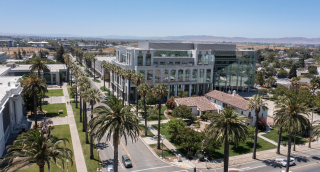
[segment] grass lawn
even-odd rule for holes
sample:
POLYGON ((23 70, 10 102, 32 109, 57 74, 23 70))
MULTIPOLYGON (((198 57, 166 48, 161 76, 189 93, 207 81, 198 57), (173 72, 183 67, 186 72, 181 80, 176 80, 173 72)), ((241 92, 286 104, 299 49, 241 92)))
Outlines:
POLYGON ((103 86, 99 88, 101 89, 100 90, 104 92, 108 91, 108 89, 106 87, 104 91, 104 86, 103 86))
POLYGON ((67 88, 68 92, 69 96, 70 99, 74 99, 74 97, 73 96, 69 94, 71 91, 71 87, 69 87, 67 88))
POLYGON ((106 97, 107 96, 110 100, 113 96, 112 92, 110 92, 110 96, 109 97, 109 93, 105 93, 106 97))
MULTIPOLYGON (((230 157, 233 156, 250 153, 253 152, 253 141, 249 140, 247 140, 246 143, 241 143, 236 147, 235 145, 231 144, 228 146, 230 147, 229 152, 230 157)), ((257 151, 260 151, 272 149, 276 148, 276 146, 260 138, 258 138, 257 151)), ((166 125, 168 124, 160 124, 160 127, 162 127, 160 130, 161 135, 165 135, 168 140, 179 150, 183 153, 179 145, 177 145, 173 142, 172 135, 170 135, 168 131, 166 125)), ((222 146, 213 153, 210 157, 210 159, 218 159, 223 158, 224 152, 224 146, 222 143, 222 146)), ((156 124, 155 125, 151 125, 156 129, 158 129, 158 125, 156 124)))
MULTIPOLYGON (((70 131, 69 125, 56 125, 52 131, 52 135, 54 135, 58 137, 59 138, 66 138, 70 141, 66 143, 66 146, 73 151, 72 141, 70 131)), ((33 165, 25 169, 18 170, 17 172, 32 172, 39 171, 39 167, 35 164, 33 164, 33 165)), ((69 164, 69 172, 76 172, 76 163, 74 157, 73 158, 73 165, 72 167, 69 162, 68 166, 69 164)), ((51 171, 55 172, 56 171, 61 171, 60 168, 53 164, 51 164, 51 171)), ((47 172, 48 171, 47 166, 45 166, 45 170, 43 171, 47 172)), ((66 165, 65 163, 65 169, 62 171, 66 172, 67 170, 66 165)))
MULTIPOLYGON (((160 145, 161 149, 163 148, 163 154, 164 158, 172 157, 176 157, 175 154, 170 151, 164 144, 160 143, 160 145)), ((153 144, 149 145, 156 154, 160 157, 162 157, 162 150, 158 150, 160 149, 157 149, 157 144, 153 144)))
MULTIPOLYGON (((98 156, 98 152, 95 148, 95 145, 94 148, 94 159, 91 160, 90 157, 90 144, 86 144, 85 139, 85 132, 82 132, 82 123, 78 121, 80 121, 80 109, 75 107, 75 102, 71 102, 72 108, 74 113, 75 111, 76 113, 75 118, 80 140, 82 147, 82 149, 84 156, 88 172, 89 171, 96 171, 98 167, 100 161, 98 156)), ((80 107, 79 103, 78 102, 78 107, 80 107)), ((79 151, 78 149, 77 151, 79 151)), ((89 139, 90 141, 90 138, 89 139)), ((101 166, 100 167, 101 169, 101 166)))
POLYGON ((63 89, 50 89, 52 90, 47 90, 49 91, 45 94, 50 97, 51 96, 64 96, 63 91, 63 89))
MULTIPOLYGON (((161 112, 160 119, 163 120, 167 119, 164 114, 164 111, 167 110, 167 106, 161 106, 161 112)), ((158 120, 158 116, 157 119, 147 119, 147 121, 157 121, 158 120)), ((144 112, 143 114, 144 110, 142 113, 143 116, 144 112)))
POLYGON ((42 109, 45 111, 47 111, 46 116, 49 117, 54 117, 56 116, 63 117, 67 116, 66 104, 64 103, 54 103, 56 104, 52 104, 42 105, 42 109), (59 114, 59 110, 63 110, 63 114, 59 114))
MULTIPOLYGON (((263 135, 263 136, 276 142, 277 144, 278 142, 278 135, 279 137, 278 132, 279 128, 277 127, 273 127, 271 131, 270 132, 263 135)), ((303 137, 297 135, 296 140, 296 144, 303 144, 308 142, 308 140, 303 138, 303 137)), ((282 132, 281 141, 281 145, 283 140, 284 141, 287 143, 288 143, 288 132, 282 132)), ((292 144, 293 146, 294 131, 292 134, 293 137, 292 138, 292 144)))
POLYGON ((93 75, 90 71, 86 70, 85 71, 89 76, 89 77, 93 78, 93 75))
POLYGON ((99 83, 100 83, 100 80, 96 79, 93 79, 94 82, 99 83))
POLYGON ((140 132, 140 136, 143 137, 151 137, 155 135, 148 129, 147 130, 147 136, 145 136, 145 125, 141 124, 139 125, 141 130, 140 132))

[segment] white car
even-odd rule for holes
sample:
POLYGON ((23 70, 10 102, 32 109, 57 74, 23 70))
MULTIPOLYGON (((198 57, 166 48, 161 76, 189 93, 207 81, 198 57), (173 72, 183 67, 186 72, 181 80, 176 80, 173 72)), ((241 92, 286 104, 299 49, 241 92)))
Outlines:
POLYGON ((108 165, 107 168, 107 172, 114 172, 114 170, 113 165, 108 165))
MULTIPOLYGON (((289 166, 294 165, 296 165, 295 159, 294 158, 290 158, 289 166)), ((281 166, 285 167, 287 164, 287 160, 284 160, 280 162, 281 166)))

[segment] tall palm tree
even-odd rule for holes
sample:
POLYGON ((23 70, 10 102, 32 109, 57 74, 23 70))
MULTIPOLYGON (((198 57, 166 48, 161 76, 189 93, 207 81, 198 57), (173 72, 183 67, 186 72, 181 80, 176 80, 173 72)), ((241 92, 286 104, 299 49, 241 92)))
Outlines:
POLYGON ((32 62, 32 64, 29 68, 31 73, 32 72, 33 72, 37 70, 38 74, 38 77, 41 78, 40 71, 47 71, 49 70, 47 64, 46 66, 46 61, 45 61, 41 58, 40 57, 36 57, 32 62))
MULTIPOLYGON (((112 71, 112 78, 113 82, 111 86, 113 91, 113 95, 114 97, 115 85, 115 77, 116 65, 114 64, 111 64, 109 65, 110 69, 111 73, 112 71)), ((110 93, 109 91, 109 95, 110 97, 110 93)), ((110 81, 111 83, 111 78, 110 81)))
POLYGON ((95 61, 98 59, 94 56, 97 56, 92 54, 91 57, 91 61, 93 61, 94 69, 94 80, 95 78, 95 61))
MULTIPOLYGON (((280 108, 281 106, 286 104, 288 103, 288 99, 287 96, 278 96, 278 98, 275 102, 275 108, 279 108, 281 109, 276 109, 275 113, 274 116, 275 114, 275 119, 276 121, 279 120, 281 121, 281 118, 284 113, 283 109, 280 108)), ((282 126, 279 126, 279 132, 278 139, 277 152, 275 153, 280 154, 280 149, 282 134, 282 126)), ((281 123, 280 121, 279 123, 281 123)))
MULTIPOLYGON (((314 106, 315 92, 317 88, 318 90, 319 85, 315 80, 311 80, 311 83, 310 81, 309 88, 311 92, 312 90, 313 100, 313 105, 312 110, 311 123, 313 123, 313 118, 314 108, 315 104, 314 106)), ((312 133, 310 133, 309 144, 309 146, 307 147, 311 148, 311 139, 312 141, 311 137, 312 133)), ((312 130, 309 131, 312 132, 312 130)))
POLYGON ((259 114, 261 109, 265 110, 267 105, 268 104, 263 101, 262 97, 256 94, 257 95, 253 95, 251 99, 249 100, 248 107, 251 111, 254 110, 255 110, 255 114, 256 118, 255 125, 256 126, 254 142, 253 153, 253 159, 256 159, 256 149, 257 145, 258 129, 258 122, 259 114))
POLYGON ((82 73, 80 72, 80 68, 78 66, 74 66, 72 69, 72 72, 74 76, 75 80, 75 86, 76 84, 75 88, 76 92, 75 98, 76 102, 76 108, 78 108, 78 99, 77 101, 78 93, 78 87, 77 83, 80 78, 80 76, 82 73))
MULTIPOLYGON (((102 61, 100 64, 101 68, 105 69, 103 70, 104 72, 103 73, 103 77, 104 89, 104 91, 106 87, 105 86, 105 71, 108 64, 106 61, 102 61)), ((102 70, 101 69, 101 71, 102 71, 102 70)))
MULTIPOLYGON (((292 132, 296 126, 310 126, 310 122, 307 117, 309 116, 308 111, 308 109, 305 103, 299 102, 301 101, 292 97, 288 97, 288 102, 280 107, 283 109, 283 114, 280 118, 279 116, 276 122, 277 125, 282 126, 287 129, 289 133, 288 140, 287 162, 290 162, 291 147, 292 133, 292 132)), ((289 170, 289 163, 287 163, 286 172, 290 171, 289 170)))
POLYGON ((151 88, 148 84, 144 83, 143 83, 137 87, 137 90, 140 95, 144 98, 144 110, 145 126, 145 136, 147 136, 147 114, 146 103, 145 98, 146 100, 146 95, 150 93, 151 92, 151 88))
POLYGON ((89 80, 88 82, 88 78, 84 76, 80 76, 78 80, 79 93, 80 101, 79 103, 80 107, 80 122, 82 122, 82 115, 84 110, 83 107, 83 103, 82 99, 83 95, 85 92, 88 86, 89 80))
POLYGON ((34 101, 34 110, 35 124, 36 129, 37 127, 37 93, 43 92, 47 92, 47 87, 45 79, 38 78, 37 75, 36 75, 32 73, 26 78, 22 81, 22 85, 23 89, 22 94, 28 94, 32 93, 34 101))
POLYGON ((63 54, 64 61, 67 67, 67 77, 66 75, 67 79, 67 82, 69 82, 69 77, 70 73, 69 75, 69 69, 70 59, 69 54, 65 53, 66 54, 63 54))
POLYGON ((161 101, 164 97, 168 95, 168 88, 166 84, 164 83, 157 83, 159 84, 155 85, 152 91, 154 95, 158 98, 159 109, 158 122, 158 136, 157 149, 160 149, 160 128, 161 112, 161 101))
MULTIPOLYGON (((292 77, 290 83, 291 81, 291 87, 295 89, 295 99, 298 99, 298 90, 301 85, 299 81, 299 78, 297 77, 292 77)), ((297 150, 295 148, 295 146, 296 137, 297 133, 296 135, 297 125, 294 129, 294 134, 295 132, 294 137, 294 144, 293 151, 297 150)))
POLYGON ((6 154, 4 158, 1 158, 1 164, 8 161, 8 165, 0 171, 9 171, 13 167, 20 165, 23 165, 19 168, 21 168, 29 164, 28 162, 35 162, 39 167, 39 172, 44 172, 44 166, 47 165, 49 172, 51 169, 51 164, 55 164, 57 166, 62 170, 65 168, 65 159, 68 159, 73 166, 73 159, 72 161, 73 154, 72 150, 68 149, 66 146, 66 142, 70 142, 65 138, 58 138, 52 135, 51 136, 50 128, 46 136, 43 130, 39 131, 36 129, 31 129, 27 132, 22 134, 17 138, 12 145, 7 146, 7 150, 8 154, 6 154))
MULTIPOLYGON (((86 94, 86 99, 89 103, 91 106, 91 117, 90 119, 94 118, 93 117, 93 107, 96 103, 100 102, 102 94, 101 96, 101 94, 99 90, 97 89, 89 89, 86 94)), ((90 159, 94 159, 93 150, 93 137, 91 133, 90 135, 90 159)))
POLYGON ((128 101, 129 107, 130 105, 130 98, 131 84, 132 77, 135 73, 135 70, 129 69, 127 69, 127 73, 128 87, 129 88, 128 95, 128 99, 127 97, 128 101))
MULTIPOLYGON (((120 85, 121 79, 121 72, 123 68, 119 66, 116 66, 115 69, 115 71, 117 79, 117 84, 120 85)), ((119 97, 118 89, 119 90, 121 89, 118 88, 116 93, 117 97, 118 99, 119 97)))
POLYGON ((113 97, 108 101, 103 102, 106 106, 101 105, 95 108, 93 112, 95 114, 97 114, 97 116, 90 120, 89 125, 91 129, 91 134, 96 133, 95 137, 100 141, 105 135, 108 142, 112 137, 114 149, 114 172, 118 172, 118 149, 119 141, 123 136, 127 145, 127 139, 130 138, 134 141, 138 140, 140 130, 138 117, 133 114, 130 110, 131 107, 125 107, 122 102, 117 99, 113 97))
POLYGON ((110 95, 110 89, 111 77, 110 73, 111 73, 112 64, 108 63, 107 64, 105 69, 108 71, 109 75, 109 88, 108 93, 109 91, 109 97, 110 95))
POLYGON ((125 81, 127 78, 128 74, 126 69, 122 68, 120 72, 120 75, 122 79, 122 87, 123 85, 122 92, 122 104, 124 104, 125 94, 124 95, 125 87, 125 81))
POLYGON ((137 88, 141 83, 145 82, 145 76, 141 73, 135 73, 135 75, 134 73, 132 77, 132 81, 136 86, 136 113, 138 116, 138 95, 137 88))
POLYGON ((212 118, 212 122, 208 127, 208 133, 211 133, 216 140, 220 139, 222 143, 223 141, 224 143, 224 172, 228 172, 229 152, 229 141, 231 140, 237 144, 238 143, 243 142, 245 141, 248 134, 248 129, 245 124, 244 122, 248 119, 245 115, 236 113, 236 110, 230 107, 226 107, 220 114, 214 114, 212 118))
POLYGON ((90 53, 87 52, 84 54, 86 66, 85 68, 86 70, 88 66, 88 62, 91 61, 90 58, 91 54, 90 56, 90 53))

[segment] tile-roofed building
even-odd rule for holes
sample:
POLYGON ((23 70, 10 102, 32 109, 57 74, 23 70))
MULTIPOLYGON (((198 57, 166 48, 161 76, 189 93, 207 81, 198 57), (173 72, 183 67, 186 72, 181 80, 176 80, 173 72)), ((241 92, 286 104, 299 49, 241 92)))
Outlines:
POLYGON ((178 107, 180 105, 185 105, 191 108, 192 113, 195 115, 201 115, 201 114, 206 112, 207 111, 216 111, 217 109, 206 97, 202 96, 200 97, 194 97, 176 98, 174 99, 178 107))
POLYGON ((248 110, 247 104, 248 106, 249 101, 246 100, 242 97, 234 92, 233 94, 228 94, 217 90, 213 90, 205 95, 207 97, 212 98, 216 100, 218 100, 224 103, 240 109, 245 111, 248 110))

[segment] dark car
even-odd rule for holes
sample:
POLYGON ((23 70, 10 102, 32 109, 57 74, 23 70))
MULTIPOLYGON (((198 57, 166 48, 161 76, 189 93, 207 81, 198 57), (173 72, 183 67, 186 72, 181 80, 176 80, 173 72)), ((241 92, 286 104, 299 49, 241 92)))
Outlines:
POLYGON ((131 167, 132 167, 132 162, 129 157, 128 155, 123 155, 122 158, 122 162, 126 168, 131 167))

